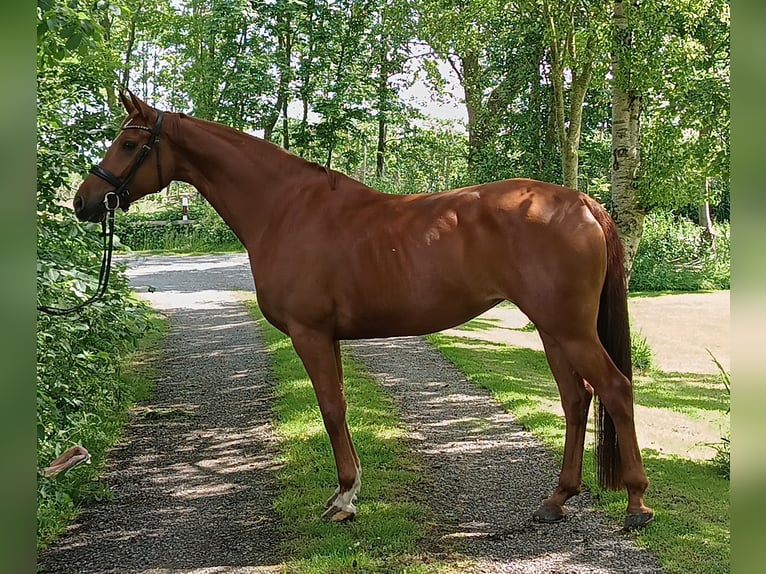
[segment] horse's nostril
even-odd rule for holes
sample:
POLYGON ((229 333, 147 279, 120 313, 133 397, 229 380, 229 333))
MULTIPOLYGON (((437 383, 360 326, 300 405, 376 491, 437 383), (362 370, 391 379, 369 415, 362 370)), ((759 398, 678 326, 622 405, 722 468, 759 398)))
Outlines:
POLYGON ((74 199, 73 204, 75 211, 78 212, 83 208, 83 203, 84 203, 81 197, 77 195, 74 199))

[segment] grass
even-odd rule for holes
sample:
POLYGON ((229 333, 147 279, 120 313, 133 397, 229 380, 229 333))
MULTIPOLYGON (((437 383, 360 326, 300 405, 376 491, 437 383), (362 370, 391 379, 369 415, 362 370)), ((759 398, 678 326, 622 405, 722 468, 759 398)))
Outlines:
MULTIPOLYGON (((637 543, 647 547, 658 555, 665 573, 729 573, 730 526, 729 521, 729 481, 722 477, 713 463, 660 454, 654 451, 643 450, 644 463, 651 482, 646 502, 655 509, 656 520, 636 536, 637 543)), ((489 389, 496 399, 553 452, 560 464, 563 452, 564 418, 552 411, 560 400, 543 352, 524 348, 435 334, 428 337, 429 341, 477 385, 489 389)), ((699 375, 669 374, 651 371, 635 378, 635 404, 689 413, 700 411, 726 412, 728 405, 721 395, 721 387, 714 377, 700 379, 699 375)), ((616 525, 622 523, 627 501, 625 493, 602 491, 596 484, 593 458, 585 454, 583 466, 583 482, 594 494, 598 504, 616 525)))
POLYGON ((175 246, 167 248, 147 249, 124 249, 120 250, 120 255, 140 255, 149 256, 154 255, 171 256, 175 255, 194 256, 220 255, 224 255, 247 252, 241 244, 230 244, 228 245, 218 245, 212 248, 201 245, 195 245, 175 246))
POLYGON ((367 572, 374 573, 433 571, 417 556, 417 543, 425 533, 426 512, 415 493, 419 479, 418 466, 407 447, 405 434, 400 427, 396 409, 390 399, 355 361, 344 358, 344 374, 348 405, 348 421, 357 451, 363 464, 362 487, 359 497, 357 520, 339 525, 320 520, 322 504, 332 493, 337 485, 335 466, 328 438, 322 423, 313 390, 303 367, 288 338, 264 320, 254 300, 247 304, 259 326, 271 359, 276 388, 274 423, 279 442, 281 468, 276 472, 281 491, 274 505, 282 518, 282 534, 288 559, 286 571, 304 574, 367 572))

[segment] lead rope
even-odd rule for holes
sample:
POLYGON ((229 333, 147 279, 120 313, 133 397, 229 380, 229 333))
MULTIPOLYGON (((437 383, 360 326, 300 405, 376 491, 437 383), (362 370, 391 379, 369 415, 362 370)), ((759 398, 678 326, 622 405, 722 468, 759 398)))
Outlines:
POLYGON ((62 308, 38 305, 37 310, 50 315, 59 316, 66 316, 82 310, 86 306, 95 302, 103 297, 107 288, 110 275, 111 264, 113 249, 114 227, 115 210, 119 203, 118 199, 115 206, 111 206, 109 200, 111 195, 117 198, 116 194, 110 192, 105 196, 104 201, 109 215, 102 222, 103 252, 101 266, 99 273, 98 287, 94 295, 75 306, 70 308, 62 308))

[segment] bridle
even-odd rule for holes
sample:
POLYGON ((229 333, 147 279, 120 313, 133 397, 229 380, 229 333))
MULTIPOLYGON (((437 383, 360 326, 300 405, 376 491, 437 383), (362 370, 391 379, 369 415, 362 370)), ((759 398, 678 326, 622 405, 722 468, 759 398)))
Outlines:
MULTIPOLYGON (((150 140, 142 146, 141 152, 125 177, 121 178, 115 175, 100 165, 93 165, 89 172, 113 185, 114 189, 107 192, 104 197, 103 202, 108 215, 102 221, 103 253, 96 293, 86 300, 70 308, 61 308, 45 306, 37 306, 37 310, 48 314, 61 316, 71 314, 81 310, 86 306, 102 298, 106 291, 109 279, 113 249, 115 211, 118 207, 127 211, 130 204, 129 195, 129 185, 155 145, 159 143, 159 137, 162 126, 164 111, 157 110, 158 116, 152 128, 146 126, 125 124, 121 127, 121 131, 128 129, 141 129, 150 133, 150 140)), ((159 186, 163 182, 161 166, 159 155, 159 147, 157 147, 157 171, 159 186)))
MULTIPOLYGON (((116 188, 106 193, 103 201, 107 210, 112 211, 118 207, 127 212, 130 203, 129 196, 129 185, 155 145, 158 143, 163 121, 164 111, 157 110, 158 115, 153 127, 126 124, 121 127, 121 131, 129 129, 138 129, 150 132, 150 140, 143 145, 139 155, 125 178, 118 177, 100 165, 93 165, 89 172, 112 185, 116 188), (115 205, 111 204, 111 199, 115 199, 115 205)), ((158 180, 160 187, 163 181, 158 146, 156 156, 158 180)))

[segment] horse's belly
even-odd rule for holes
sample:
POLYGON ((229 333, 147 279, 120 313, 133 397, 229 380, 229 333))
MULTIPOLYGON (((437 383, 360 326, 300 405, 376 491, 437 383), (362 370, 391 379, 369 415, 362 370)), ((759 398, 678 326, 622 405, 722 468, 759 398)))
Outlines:
POLYGON ((469 321, 497 304, 501 300, 492 300, 480 303, 452 302, 435 305, 431 304, 398 304, 387 306, 381 305, 372 310, 359 311, 338 317, 337 339, 380 338, 402 336, 422 335, 448 329, 469 321))

